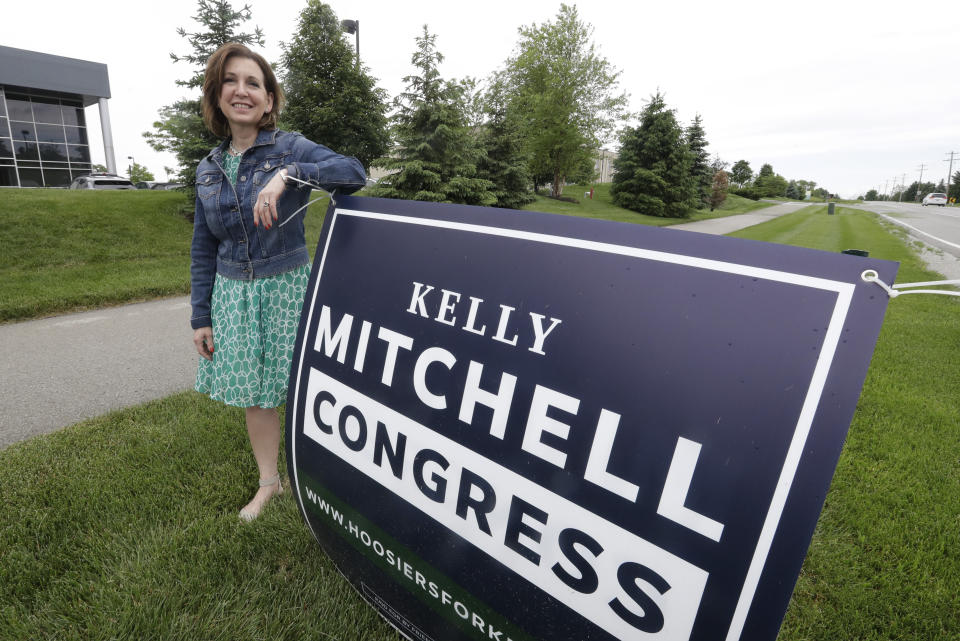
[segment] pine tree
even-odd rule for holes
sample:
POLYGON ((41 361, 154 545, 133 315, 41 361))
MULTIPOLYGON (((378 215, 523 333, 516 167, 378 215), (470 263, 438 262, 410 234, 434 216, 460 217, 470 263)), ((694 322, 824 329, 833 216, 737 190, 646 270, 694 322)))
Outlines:
POLYGON ((494 185, 493 191, 497 207, 518 208, 535 200, 530 188, 532 182, 527 170, 529 156, 525 148, 520 114, 511 106, 503 82, 494 81, 485 95, 483 110, 487 118, 480 129, 480 143, 485 153, 478 164, 478 175, 491 181, 494 185))
POLYGON ((444 57, 436 50, 435 37, 424 25, 423 35, 416 38, 417 48, 411 60, 420 74, 404 77, 408 89, 395 100, 396 112, 392 119, 397 146, 391 156, 377 160, 373 164, 395 172, 384 177, 372 191, 372 195, 380 197, 480 205, 491 205, 497 202, 492 181, 477 176, 477 166, 482 154, 474 142, 466 123, 465 85, 461 82, 442 80, 437 67, 444 57))
POLYGON ((344 155, 355 156, 366 168, 375 159, 387 154, 390 142, 387 124, 387 93, 376 86, 366 69, 358 67, 353 49, 344 41, 339 20, 330 6, 317 0, 309 0, 300 14, 297 29, 290 44, 283 44, 281 62, 287 105, 282 114, 283 128, 298 131, 311 140, 329 147, 344 155))
POLYGON ((192 194, 195 184, 195 171, 199 162, 219 141, 205 126, 202 119, 201 98, 197 90, 201 88, 207 59, 221 46, 230 42, 262 46, 264 42, 261 29, 257 26, 252 34, 238 31, 241 25, 252 18, 249 4, 235 11, 228 0, 198 0, 198 9, 194 19, 202 28, 195 33, 189 33, 183 28, 177 28, 177 34, 186 39, 192 48, 192 52, 181 56, 170 53, 173 62, 186 62, 193 65, 192 75, 187 80, 177 80, 175 84, 193 90, 195 97, 182 99, 160 109, 160 119, 152 124, 155 131, 142 134, 154 150, 173 152, 177 159, 180 182, 188 186, 192 194))
POLYGON ((697 192, 690 172, 691 154, 683 139, 683 133, 672 110, 667 109, 662 95, 658 91, 641 111, 641 120, 638 127, 625 129, 622 135, 619 155, 614 164, 615 170, 611 192, 615 204, 648 215, 677 218, 689 216, 697 203, 697 192))
POLYGON ((716 172, 710 167, 710 156, 706 149, 708 145, 700 114, 696 114, 694 119, 685 132, 685 139, 692 158, 690 173, 698 193, 698 208, 707 206, 711 199, 711 188, 712 180, 716 172))

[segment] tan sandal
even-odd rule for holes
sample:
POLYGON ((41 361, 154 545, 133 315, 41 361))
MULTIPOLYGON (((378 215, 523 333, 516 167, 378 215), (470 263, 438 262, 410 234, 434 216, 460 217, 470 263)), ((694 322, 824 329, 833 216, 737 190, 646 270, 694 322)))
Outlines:
MULTIPOLYGON (((259 488, 267 487, 277 484, 277 490, 274 495, 282 494, 283 490, 279 473, 267 479, 259 479, 259 488)), ((260 509, 256 511, 250 510, 246 507, 240 510, 239 517, 242 521, 249 522, 254 520, 258 517, 260 512, 269 500, 269 498, 261 504, 260 509)))

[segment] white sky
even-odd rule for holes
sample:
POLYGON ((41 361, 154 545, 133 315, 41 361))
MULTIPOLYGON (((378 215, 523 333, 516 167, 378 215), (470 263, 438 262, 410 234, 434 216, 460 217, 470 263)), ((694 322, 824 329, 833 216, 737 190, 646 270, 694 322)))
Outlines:
MULTIPOLYGON (((787 179, 807 179, 849 198, 904 178, 907 185, 918 178, 922 164, 924 180, 946 179, 948 151, 960 152, 960 3, 955 0, 878 1, 818 0, 790 3, 753 0, 746 2, 641 2, 590 0, 577 3, 581 19, 595 26, 594 40, 603 55, 622 72, 620 87, 631 95, 631 110, 639 111, 648 97, 659 88, 684 125, 700 112, 710 145, 707 149, 730 163, 746 158, 756 172, 765 161, 787 179)), ((192 70, 184 63, 172 63, 168 53, 188 54, 187 42, 176 34, 177 26, 195 32, 196 0, 78 2, 71 0, 3 2, 1 45, 106 63, 113 95, 109 103, 118 167, 126 167, 129 155, 164 180, 164 166, 175 166, 173 155, 154 152, 141 136, 156 118, 159 108, 186 94, 174 81, 188 77, 192 70)), ((555 18, 561 2, 541 0, 489 0, 483 2, 368 0, 360 2, 330 1, 340 19, 359 19, 361 61, 392 97, 404 89, 402 77, 411 73, 410 57, 423 24, 428 24, 445 59, 440 69, 444 78, 486 77, 510 55, 518 39, 517 28, 555 18)), ((305 0, 250 0, 253 16, 248 25, 260 25, 267 41, 262 53, 272 62, 279 60, 281 41, 290 40, 305 0)), ((94 162, 105 162, 96 106, 86 110, 94 162)), ((960 171, 960 153, 952 168, 960 171)))

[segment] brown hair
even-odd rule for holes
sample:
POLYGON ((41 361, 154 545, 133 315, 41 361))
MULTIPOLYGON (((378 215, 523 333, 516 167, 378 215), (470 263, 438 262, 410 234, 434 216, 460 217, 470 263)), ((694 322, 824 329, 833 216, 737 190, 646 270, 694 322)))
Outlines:
POLYGON ((207 62, 203 85, 202 111, 204 123, 213 134, 222 138, 227 137, 230 133, 229 123, 219 107, 219 101, 227 62, 231 57, 238 56, 253 60, 260 68, 263 73, 266 93, 273 93, 273 107, 269 113, 264 113, 258 125, 260 129, 275 129, 277 125, 277 115, 284 103, 283 91, 276 79, 271 67, 264 58, 244 45, 237 43, 226 43, 210 56, 207 62))

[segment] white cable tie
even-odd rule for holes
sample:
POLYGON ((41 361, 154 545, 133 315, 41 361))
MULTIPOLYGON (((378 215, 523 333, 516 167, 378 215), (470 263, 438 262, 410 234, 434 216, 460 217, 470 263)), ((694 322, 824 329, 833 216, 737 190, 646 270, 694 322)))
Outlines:
POLYGON ((879 279, 878 273, 875 270, 869 269, 862 272, 861 277, 864 282, 874 282, 887 292, 890 298, 894 298, 903 293, 892 289, 885 283, 879 279))
POLYGON ((955 280, 931 281, 926 282, 906 283, 893 285, 894 289, 910 288, 915 287, 945 285, 960 285, 960 278, 955 280))
POLYGON ((907 283, 896 285, 892 288, 882 281, 875 270, 866 270, 861 275, 862 280, 866 282, 873 282, 877 284, 887 292, 890 298, 896 298, 897 296, 909 294, 926 294, 943 295, 960 297, 960 292, 941 290, 915 289, 900 291, 893 288, 921 287, 931 285, 941 285, 960 284, 960 280, 933 281, 913 283, 907 283))
MULTIPOLYGON (((311 183, 292 176, 287 175, 285 179, 294 181, 310 187, 315 190, 322 191, 325 195, 330 197, 331 203, 336 207, 336 202, 334 198, 334 194, 323 189, 311 183)), ((279 228, 291 220, 301 211, 305 209, 315 202, 321 200, 326 196, 322 196, 308 202, 308 203, 294 211, 290 216, 278 225, 279 228)))

